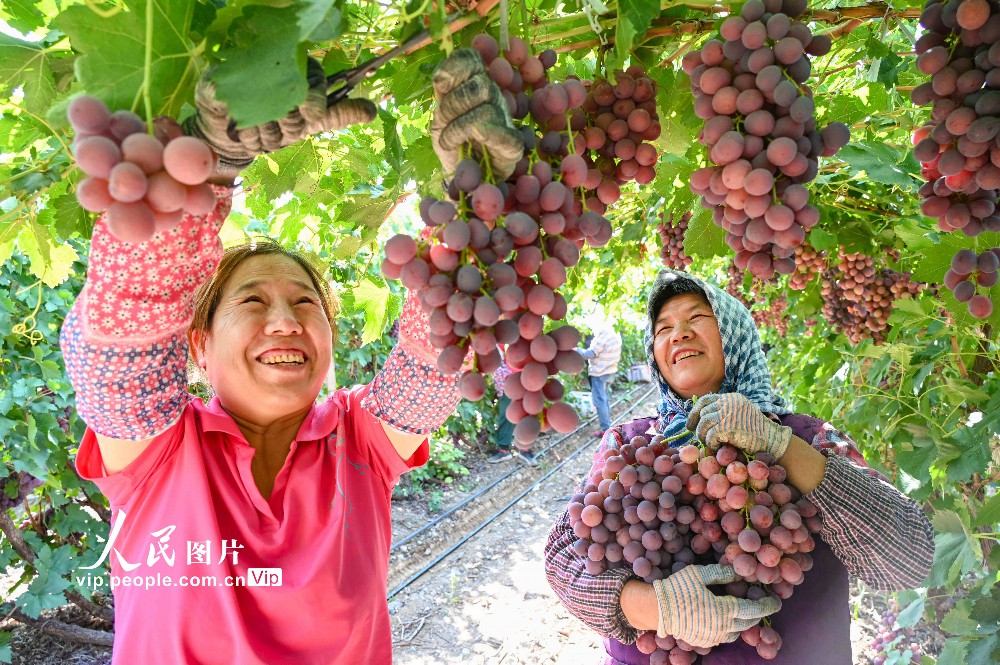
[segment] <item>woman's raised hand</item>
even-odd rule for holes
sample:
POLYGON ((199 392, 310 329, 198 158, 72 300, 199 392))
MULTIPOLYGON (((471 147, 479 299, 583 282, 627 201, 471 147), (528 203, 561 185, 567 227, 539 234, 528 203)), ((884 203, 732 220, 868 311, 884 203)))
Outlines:
POLYGON ((457 49, 439 65, 433 76, 433 85, 438 103, 434 111, 431 129, 432 144, 444 167, 446 173, 453 173, 461 158, 459 149, 470 144, 474 152, 488 153, 495 180, 500 182, 512 173, 516 164, 523 157, 524 141, 522 134, 513 127, 508 108, 499 88, 488 75, 480 53, 472 49, 457 49))
POLYGON ((791 429, 772 421, 742 394, 736 393, 709 394, 700 398, 688 418, 687 428, 711 449, 716 449, 727 443, 750 453, 765 451, 778 461, 784 454, 793 438, 791 429))
POLYGON ((236 175, 250 164, 258 154, 276 151, 317 133, 342 129, 354 124, 371 122, 377 114, 376 106, 369 100, 347 98, 328 106, 327 78, 320 62, 309 56, 307 60, 307 79, 309 86, 306 99, 283 119, 237 130, 229 114, 227 105, 215 97, 215 86, 205 74, 196 87, 195 100, 198 112, 184 122, 185 133, 202 139, 212 147, 218 157, 218 174, 223 175, 236 175))

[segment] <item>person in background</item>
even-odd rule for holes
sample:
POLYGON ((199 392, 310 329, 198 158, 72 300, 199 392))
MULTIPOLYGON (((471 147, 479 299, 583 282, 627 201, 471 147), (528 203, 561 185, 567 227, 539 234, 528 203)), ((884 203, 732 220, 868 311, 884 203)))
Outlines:
POLYGON ((512 401, 504 392, 505 379, 513 372, 503 359, 500 367, 493 373, 493 380, 498 396, 498 401, 496 425, 494 441, 498 450, 486 459, 488 463, 498 463, 510 459, 515 454, 523 461, 532 466, 538 464, 531 446, 526 450, 522 450, 518 447, 512 447, 513 439, 514 424, 506 416, 506 410, 512 401))
POLYGON ((617 372, 621 353, 622 342, 619 334, 599 308, 591 318, 593 337, 587 347, 578 349, 581 355, 588 360, 588 371, 591 388, 592 403, 597 411, 600 429, 592 435, 599 438, 611 427, 609 385, 617 372))

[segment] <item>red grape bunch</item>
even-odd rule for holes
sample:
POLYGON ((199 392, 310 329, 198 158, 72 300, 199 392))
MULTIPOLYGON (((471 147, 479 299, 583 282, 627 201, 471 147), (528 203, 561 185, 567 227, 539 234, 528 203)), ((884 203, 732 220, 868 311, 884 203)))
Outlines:
POLYGON ((796 290, 804 290, 817 274, 821 273, 826 267, 826 251, 818 251, 807 243, 804 243, 795 248, 795 253, 793 257, 795 262, 795 271, 789 275, 789 288, 796 290))
MULTIPOLYGON (((505 393, 512 399, 505 416, 515 424, 515 443, 528 447, 542 430, 573 431, 579 420, 574 410, 562 401, 565 389, 556 376, 560 372, 577 373, 583 370, 583 360, 575 350, 581 336, 572 326, 549 327, 546 322, 565 319, 567 300, 558 291, 567 280, 567 269, 577 265, 583 245, 604 246, 613 234, 610 222, 600 213, 584 209, 582 199, 590 169, 582 154, 585 117, 581 109, 587 90, 579 79, 550 83, 547 72, 555 63, 554 51, 532 56, 523 40, 511 37, 510 48, 502 53, 496 41, 488 35, 477 35, 471 44, 482 56, 489 75, 502 91, 513 117, 521 121, 526 153, 506 182, 493 177, 488 158, 461 160, 446 188, 450 201, 427 197, 420 202, 421 217, 432 232, 427 240, 418 241, 402 233, 388 240, 383 274, 418 292, 430 319, 431 343, 441 351, 437 364, 443 372, 459 372, 470 346, 475 352, 473 368, 462 375, 458 384, 465 399, 480 400, 486 388, 485 377, 501 365, 499 346, 506 346, 504 359, 514 373, 505 380, 505 393)), ((600 182, 592 177, 590 190, 600 182)))
POLYGON ((968 249, 961 250, 954 255, 951 262, 951 267, 944 276, 945 286, 952 291, 956 300, 967 304, 968 310, 973 317, 983 319, 990 317, 994 309, 994 305, 987 292, 998 283, 998 269, 1000 269, 1000 248, 992 248, 977 255, 975 251, 968 249))
POLYGON ((727 231, 726 242, 735 251, 739 269, 749 269, 756 277, 767 278, 775 273, 790 274, 795 270, 794 251, 819 219, 819 211, 809 203, 809 192, 805 187, 818 173, 818 158, 832 156, 851 139, 847 125, 835 121, 820 129, 816 124, 812 91, 806 83, 811 73, 810 56, 822 56, 831 50, 830 37, 812 34, 807 24, 795 19, 806 9, 806 0, 747 0, 739 14, 728 17, 720 26, 720 38, 707 41, 700 50, 687 54, 681 64, 690 77, 696 115, 706 121, 698 140, 709 149, 708 158, 712 165, 696 170, 691 177, 691 190, 702 197, 702 204, 713 211, 713 220, 727 231))
POLYGON ((893 663, 900 665, 919 665, 922 661, 922 654, 920 646, 914 641, 916 637, 915 631, 911 628, 903 628, 897 625, 897 621, 900 609, 896 600, 892 599, 889 604, 889 609, 882 614, 879 629, 877 636, 870 645, 876 654, 872 661, 872 665, 884 665, 891 657, 893 663), (907 660, 907 651, 909 655, 907 660))
POLYGON ((865 300, 868 288, 875 276, 874 260, 869 256, 859 253, 847 253, 841 248, 839 255, 839 262, 838 267, 840 274, 837 285, 841 292, 844 299, 851 302, 861 302, 865 300))
POLYGON ((931 105, 930 119, 913 133, 914 155, 921 163, 921 173, 926 182, 920 189, 922 213, 936 220, 941 231, 961 230, 967 236, 976 236, 985 231, 1000 231, 1000 216, 996 212, 1000 186, 1000 146, 996 139, 1000 131, 1000 49, 1000 8, 994 3, 981 0, 932 0, 925 5, 919 20, 925 31, 915 44, 918 69, 931 79, 912 90, 911 99, 918 106, 931 105))
POLYGON ((587 150, 596 152, 597 156, 595 164, 602 178, 596 190, 597 199, 603 204, 610 205, 618 201, 621 185, 633 180, 642 185, 652 182, 655 176, 654 167, 658 158, 657 150, 650 142, 656 140, 662 132, 656 107, 657 86, 640 65, 633 65, 626 71, 616 71, 614 84, 602 78, 594 79, 583 105, 590 123, 583 134, 587 150))
MULTIPOLYGON (((630 568, 638 578, 651 583, 693 564, 717 563, 733 565, 742 580, 724 586, 721 593, 758 600, 769 593, 788 599, 812 565, 813 536, 821 527, 817 508, 786 482, 786 471, 764 452, 751 457, 727 444, 713 454, 694 444, 675 449, 662 435, 635 437, 618 449, 611 448, 598 454, 583 490, 572 498, 567 510, 576 539, 572 547, 575 554, 586 558, 586 570, 596 576, 611 568, 630 568)), ((696 653, 708 653, 673 638, 657 638, 654 632, 643 632, 636 643, 640 650, 650 655, 650 663, 693 663, 696 653)), ((741 633, 744 641, 755 647, 762 658, 773 659, 781 646, 781 638, 765 621, 741 633)))
POLYGON ((24 471, 16 472, 8 468, 0 467, 4 471, 8 472, 6 477, 0 476, 0 510, 8 510, 22 505, 26 497, 36 488, 42 485, 43 481, 24 471))
POLYGON ((821 274, 821 296, 823 303, 822 312, 827 321, 837 330, 844 333, 852 343, 858 343, 865 339, 872 339, 876 345, 886 342, 889 329, 888 320, 897 299, 918 296, 925 286, 912 280, 910 274, 884 268, 876 269, 872 257, 859 253, 848 253, 841 248, 836 266, 825 269, 821 274))
POLYGON ((787 296, 783 293, 771 298, 765 297, 763 290, 766 285, 776 286, 778 282, 777 274, 766 280, 752 278, 748 296, 744 291, 744 272, 736 266, 735 261, 727 266, 728 279, 726 283, 725 290, 743 304, 750 312, 751 316, 759 329, 765 327, 774 329, 781 335, 786 335, 789 321, 787 314, 788 303, 787 296))
POLYGON ((660 222, 657 228, 659 233, 662 246, 660 253, 661 261, 666 267, 678 270, 685 270, 692 262, 691 258, 684 253, 684 238, 692 213, 687 211, 675 222, 672 211, 668 219, 664 221, 664 214, 660 213, 660 222))
POLYGON ((145 123, 134 112, 121 110, 112 114, 102 100, 80 95, 69 104, 67 116, 76 134, 73 151, 75 160, 87 177, 77 183, 76 194, 82 208, 92 212, 104 212, 109 231, 121 241, 135 243, 149 240, 154 233, 167 231, 179 225, 185 213, 203 216, 215 208, 216 198, 211 186, 205 183, 215 170, 215 155, 209 146, 199 139, 182 135, 179 128, 172 132, 165 130, 158 137, 145 133, 145 123))

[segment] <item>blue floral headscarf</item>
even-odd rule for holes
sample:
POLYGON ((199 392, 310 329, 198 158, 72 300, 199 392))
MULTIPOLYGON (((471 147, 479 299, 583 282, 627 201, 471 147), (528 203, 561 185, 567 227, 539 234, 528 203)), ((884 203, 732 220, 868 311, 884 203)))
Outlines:
MULTIPOLYGON (((773 391, 769 371, 756 326, 748 309, 733 296, 695 276, 681 271, 665 269, 658 274, 650 291, 647 310, 648 317, 644 340, 648 364, 658 384, 661 397, 660 413, 662 434, 669 437, 685 431, 687 418, 693 407, 693 402, 679 397, 668 385, 659 370, 653 355, 653 325, 664 303, 672 297, 684 293, 697 293, 705 296, 717 319, 722 339, 725 364, 725 375, 719 393, 737 392, 743 395, 765 413, 785 415, 793 412, 785 406, 785 401, 773 391)), ((687 443, 688 439, 680 439, 676 443, 687 443)))

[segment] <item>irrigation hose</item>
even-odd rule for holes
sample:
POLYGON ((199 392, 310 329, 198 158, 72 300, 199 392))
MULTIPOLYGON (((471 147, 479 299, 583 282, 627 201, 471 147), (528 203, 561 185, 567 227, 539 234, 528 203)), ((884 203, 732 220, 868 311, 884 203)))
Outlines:
MULTIPOLYGON (((461 546, 539 485, 570 461, 589 447, 593 442, 589 439, 569 456, 538 479, 495 513, 477 526, 461 539, 436 557, 398 586, 387 594, 387 600, 393 597, 412 583, 461 546)), ((618 422, 641 404, 646 397, 653 392, 654 388, 650 388, 645 395, 619 416, 614 422, 618 422)))
MULTIPOLYGON (((516 466, 496 479, 491 483, 439 515, 434 519, 393 544, 390 549, 390 554, 410 540, 434 527, 454 513, 517 472, 521 470, 522 466, 516 466)), ((575 429, 547 446, 538 453, 539 458, 556 445, 575 435, 582 429, 594 420, 598 416, 592 415, 575 429)), ((638 385, 614 402, 614 407, 627 400, 643 386, 638 385)))

